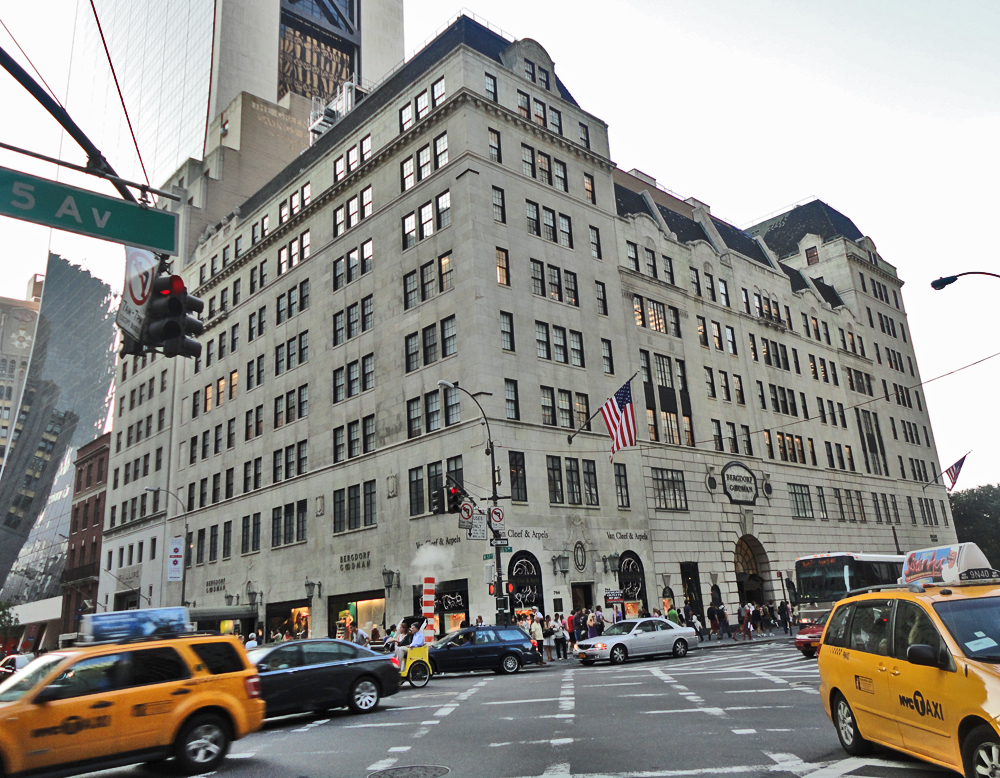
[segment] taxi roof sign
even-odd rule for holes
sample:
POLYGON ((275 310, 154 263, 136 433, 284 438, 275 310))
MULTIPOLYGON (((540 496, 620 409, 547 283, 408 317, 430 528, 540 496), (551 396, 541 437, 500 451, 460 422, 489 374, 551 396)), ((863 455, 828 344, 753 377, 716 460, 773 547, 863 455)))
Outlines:
POLYGON ((952 584, 1000 579, 1000 571, 993 568, 983 552, 976 543, 959 543, 950 545, 929 548, 912 551, 907 554, 903 566, 901 583, 910 584, 952 584))
POLYGON ((187 608, 181 607, 158 608, 89 614, 84 614, 81 629, 81 642, 89 643, 104 642, 123 642, 128 640, 164 638, 192 632, 187 608))

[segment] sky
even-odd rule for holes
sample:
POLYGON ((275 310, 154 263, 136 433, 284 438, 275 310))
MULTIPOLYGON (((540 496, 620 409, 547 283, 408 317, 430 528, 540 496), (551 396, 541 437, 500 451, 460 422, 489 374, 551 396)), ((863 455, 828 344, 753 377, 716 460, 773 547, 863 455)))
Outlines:
MULTIPOLYGON (((957 488, 1000 482, 1000 423, 991 411, 1000 381, 1000 356, 974 364, 1000 351, 992 310, 1000 296, 1000 278, 970 276, 939 292, 929 287, 934 278, 966 271, 1000 272, 995 245, 983 245, 998 206, 996 181, 1000 178, 1000 2, 898 0, 807 3, 776 0, 714 0, 711 4, 674 1, 508 0, 501 4, 469 5, 465 11, 514 38, 535 38, 553 58, 557 73, 580 105, 609 125, 612 161, 625 171, 637 167, 683 198, 694 197, 711 206, 712 214, 743 228, 817 196, 852 219, 904 281, 903 295, 943 469, 971 450, 957 488)), ((22 298, 30 274, 43 271, 48 249, 64 254, 120 290, 124 271, 124 248, 0 217, 0 296, 22 298)), ((76 8, 75 0, 49 0, 41 23, 37 4, 0 0, 0 18, 61 100, 65 101, 76 8)), ((5 73, 0 72, 0 141, 59 157, 61 136, 57 123, 5 73)), ((406 52, 415 52, 458 14, 455 5, 435 0, 404 0, 406 52)), ((106 185, 0 149, 0 165, 112 194, 106 185)), ((0 46, 26 64, 7 32, 0 28, 0 46)), ((67 140, 64 159, 82 164, 83 154, 67 140)))

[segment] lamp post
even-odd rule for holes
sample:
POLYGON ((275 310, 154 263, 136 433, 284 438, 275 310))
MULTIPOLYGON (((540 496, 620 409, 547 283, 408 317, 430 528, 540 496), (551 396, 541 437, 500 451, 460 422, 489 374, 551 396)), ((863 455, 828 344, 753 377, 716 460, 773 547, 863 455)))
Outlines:
POLYGON ((934 290, 940 290, 956 281, 960 277, 973 274, 991 276, 996 278, 1000 278, 1000 274, 983 271, 969 271, 958 274, 939 278, 931 282, 931 285, 934 290))
MULTIPOLYGON (((486 427, 487 441, 487 448, 485 452, 490 458, 492 492, 490 497, 493 507, 497 505, 499 499, 494 447, 492 440, 489 422, 485 411, 475 395, 462 387, 456 382, 452 383, 442 379, 438 381, 438 385, 448 388, 460 390, 469 396, 478 407, 482 415, 482 419, 486 427)), ((495 591, 498 597, 503 595, 503 574, 501 560, 502 555, 501 546, 495 546, 496 578, 496 586, 495 591)), ((496 612, 497 624, 507 624, 507 608, 498 608, 496 612)), ((493 530, 494 539, 499 540, 500 536, 499 530, 493 530)), ((489 395, 491 393, 480 393, 489 395)))
MULTIPOLYGON (((184 558, 182 562, 181 599, 181 606, 186 607, 186 574, 188 554, 190 550, 188 547, 188 524, 185 518, 184 533, 184 545, 185 549, 184 558)), ((145 487, 144 491, 149 492, 162 492, 167 494, 176 499, 181 506, 181 514, 185 514, 187 510, 186 506, 179 496, 168 490, 158 487, 145 487)))

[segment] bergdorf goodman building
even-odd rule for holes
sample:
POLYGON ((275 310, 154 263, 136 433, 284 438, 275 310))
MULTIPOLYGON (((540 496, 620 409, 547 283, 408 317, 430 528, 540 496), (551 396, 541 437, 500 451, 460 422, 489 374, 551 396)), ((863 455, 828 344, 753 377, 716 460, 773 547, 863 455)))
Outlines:
MULTIPOLYGON (((540 43, 509 40, 462 16, 345 116, 184 259, 183 276, 206 304, 202 359, 135 361, 117 387, 120 399, 152 380, 171 408, 151 475, 123 446, 114 459, 107 528, 150 521, 150 533, 188 539, 184 583, 166 581, 161 553, 141 576, 150 604, 190 602, 202 613, 249 628, 257 617, 271 634, 337 634, 349 617, 367 628, 417 611, 423 575, 435 576, 440 630, 496 611, 486 585, 496 552, 515 589, 511 606, 552 612, 605 603, 606 590, 620 590, 631 611, 687 596, 704 609, 713 593, 733 609, 739 599, 783 599, 783 576, 801 555, 834 550, 895 551, 894 533, 903 550, 955 539, 942 486, 931 485, 940 468, 896 271, 848 217, 815 200, 744 232, 714 217, 705 203, 675 198, 640 171, 620 172, 611 160, 607 125, 575 102, 540 43), (456 514, 432 514, 430 494, 451 476, 484 506, 492 486, 485 425, 471 397, 441 379, 477 395, 489 421, 510 550, 496 549, 458 529, 456 514), (613 456, 601 416, 588 418, 635 373, 631 385, 639 442, 613 456), (169 489, 154 513, 135 502, 148 486, 169 489)), ((112 575, 143 533, 131 531, 104 541, 112 575)), ((149 414, 122 404, 115 415, 116 431, 149 414)))

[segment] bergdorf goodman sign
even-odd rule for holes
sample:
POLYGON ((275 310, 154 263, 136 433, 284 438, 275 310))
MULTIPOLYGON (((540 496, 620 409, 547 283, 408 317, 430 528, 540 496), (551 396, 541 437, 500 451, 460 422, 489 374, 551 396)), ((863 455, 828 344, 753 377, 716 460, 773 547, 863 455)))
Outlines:
POLYGON ((723 489, 732 504, 745 505, 755 505, 758 495, 757 479, 751 470, 741 463, 733 461, 724 466, 721 473, 723 489))

